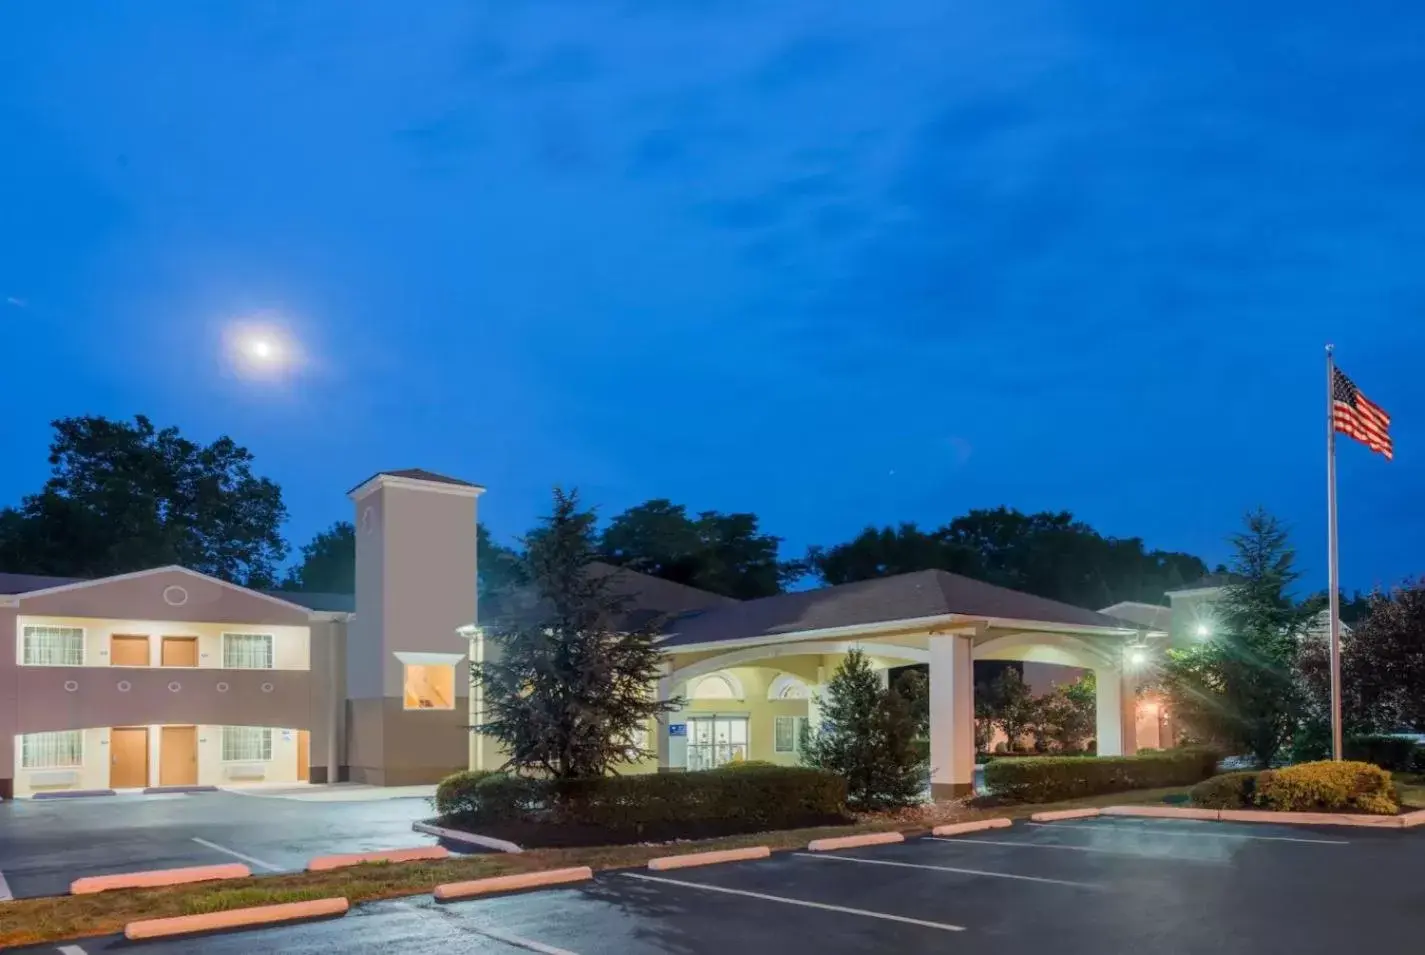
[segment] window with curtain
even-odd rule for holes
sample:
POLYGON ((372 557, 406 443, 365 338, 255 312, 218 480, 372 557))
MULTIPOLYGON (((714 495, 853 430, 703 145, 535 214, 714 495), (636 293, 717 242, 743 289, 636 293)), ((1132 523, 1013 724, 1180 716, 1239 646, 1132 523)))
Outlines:
POLYGON ((222 758, 224 762, 263 762, 272 760, 272 732, 270 728, 254 727, 224 726, 222 734, 222 758))
POLYGON ((242 669, 273 669, 273 636, 266 634, 236 633, 224 633, 222 637, 223 649, 223 667, 242 669))
POLYGON ((793 753, 801 751, 801 739, 803 730, 807 723, 807 718, 799 716, 777 716, 775 724, 774 752, 779 753, 793 753))
POLYGON ((84 632, 82 628, 52 626, 24 626, 22 634, 22 665, 43 666, 81 666, 84 661, 84 632))
POLYGON ((45 769, 79 767, 83 762, 83 736, 81 730, 27 734, 21 736, 21 766, 25 769, 45 769))

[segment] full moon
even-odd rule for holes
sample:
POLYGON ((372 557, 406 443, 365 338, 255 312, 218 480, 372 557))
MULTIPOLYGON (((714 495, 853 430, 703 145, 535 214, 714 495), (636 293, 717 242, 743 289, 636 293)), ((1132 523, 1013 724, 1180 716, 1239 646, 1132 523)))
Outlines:
POLYGON ((282 329, 273 325, 245 325, 230 326, 225 335, 229 359, 243 376, 256 378, 269 377, 286 372, 298 363, 298 349, 294 340, 282 329))

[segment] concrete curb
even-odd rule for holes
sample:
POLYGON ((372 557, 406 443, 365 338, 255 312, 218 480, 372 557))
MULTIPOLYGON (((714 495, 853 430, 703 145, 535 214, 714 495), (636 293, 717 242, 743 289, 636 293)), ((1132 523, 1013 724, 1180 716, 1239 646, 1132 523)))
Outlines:
POLYGON ((590 880, 593 876, 592 870, 585 866, 486 878, 471 881, 438 885, 433 892, 434 900, 443 902, 531 888, 566 884, 590 880))
POLYGON ((70 886, 70 893, 74 895, 92 894, 117 889, 155 887, 250 877, 251 873, 248 866, 238 863, 147 871, 81 878, 73 881, 70 886))
POLYGON ((218 787, 213 785, 180 785, 176 786, 161 786, 144 788, 143 794, 185 794, 219 792, 218 787))
POLYGON ((411 823, 413 831, 451 841, 507 853, 520 853, 524 851, 519 845, 508 841, 438 826, 420 821, 411 823))
POLYGON ((74 790, 42 792, 32 794, 30 798, 36 800, 83 798, 117 795, 116 791, 111 789, 101 790, 74 790))
POLYGON ((812 852, 818 852, 877 845, 900 843, 905 841, 904 833, 899 832, 879 832, 814 840, 808 844, 807 849, 812 852))
POLYGON ((1400 817, 1402 828, 1413 828, 1421 825, 1425 825, 1425 810, 1419 810, 1414 812, 1408 813, 1400 817))
POLYGON ((1247 822, 1301 825, 1325 825, 1378 828, 1404 828, 1403 816, 1383 816, 1359 814, 1286 812, 1263 810, 1221 810, 1218 818, 1226 822, 1247 822))
POLYGON ((1220 812, 1216 810, 1182 807, 1136 806, 1117 806, 1101 809, 1101 815, 1112 817, 1133 817, 1217 821, 1220 817, 1220 812))
POLYGON ((450 858, 450 852, 441 845, 415 848, 317 857, 309 861, 305 871, 314 872, 325 871, 369 863, 387 862, 391 863, 444 860, 450 858))
POLYGON ((141 940, 212 932, 229 929, 272 925, 297 921, 345 915, 350 906, 347 898, 329 898, 317 900, 261 906, 195 915, 173 917, 132 922, 125 926, 124 935, 127 940, 141 940))
POLYGON ((1070 809, 1055 811, 1043 812, 1031 814, 1030 820, 1034 822, 1049 822, 1074 819, 1093 818, 1099 816, 1101 812, 1099 809, 1070 809))
POLYGON ((1011 819, 1005 818, 994 818, 996 819, 983 820, 937 826, 932 829, 932 835, 938 837, 958 835, 994 829, 1011 827, 1013 823, 1011 819))
POLYGON ((770 848, 765 846, 700 852, 655 858, 647 862, 647 869, 655 871, 662 871, 713 864, 770 858, 770 848))

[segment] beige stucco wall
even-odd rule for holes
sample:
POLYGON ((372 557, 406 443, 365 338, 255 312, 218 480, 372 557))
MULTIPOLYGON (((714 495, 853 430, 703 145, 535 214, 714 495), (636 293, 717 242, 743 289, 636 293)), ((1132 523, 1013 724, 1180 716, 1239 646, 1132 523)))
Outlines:
MULTIPOLYGON (((310 628, 305 625, 211 623, 157 620, 39 615, 28 614, 19 615, 17 634, 22 634, 25 626, 57 626, 83 629, 85 634, 85 667, 110 666, 109 651, 111 638, 114 634, 149 637, 150 667, 160 668, 162 640, 164 636, 198 637, 199 667, 222 667, 222 634, 227 633, 267 634, 273 637, 273 669, 290 670, 306 670, 310 668, 310 628)), ((23 649, 18 638, 15 651, 17 665, 21 662, 23 649)))
MULTIPOLYGON (((272 759, 259 763, 244 760, 243 767, 260 767, 260 776, 246 770, 236 779, 229 776, 222 755, 223 726, 200 723, 197 727, 198 784, 238 788, 246 785, 297 782, 299 732, 294 728, 272 728, 272 759)), ((26 796, 34 793, 73 790, 102 790, 110 787, 109 766, 110 727, 83 729, 82 765, 78 767, 54 769, 26 769, 21 766, 21 746, 16 746, 13 763, 16 796, 26 796), (58 777, 67 777, 62 783, 58 777)), ((162 725, 148 725, 148 786, 160 786, 162 758, 162 725)))

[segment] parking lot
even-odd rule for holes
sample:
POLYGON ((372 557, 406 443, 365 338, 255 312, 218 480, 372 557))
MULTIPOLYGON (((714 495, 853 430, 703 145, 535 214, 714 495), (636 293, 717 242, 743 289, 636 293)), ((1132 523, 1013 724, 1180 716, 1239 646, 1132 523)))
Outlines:
POLYGON ((296 953, 542 952, 548 955, 655 953, 891 952, 1058 953, 1208 952, 1232 955, 1272 951, 1319 954, 1353 949, 1414 951, 1425 923, 1425 842, 1413 832, 1103 819, 1046 825, 1017 824, 1011 829, 824 854, 782 853, 768 860, 657 873, 640 870, 606 873, 579 887, 438 905, 428 897, 363 906, 342 919, 287 928, 138 945, 110 939, 28 949, 32 952, 231 955, 268 950, 296 953))
POLYGON ((436 840, 412 831, 411 822, 432 815, 426 799, 410 798, 341 802, 308 802, 276 797, 209 792, 191 794, 129 795, 63 800, 22 800, 0 803, 0 881, 15 898, 64 894, 73 880, 84 876, 245 861, 255 874, 301 870, 313 856, 429 845, 436 840))

